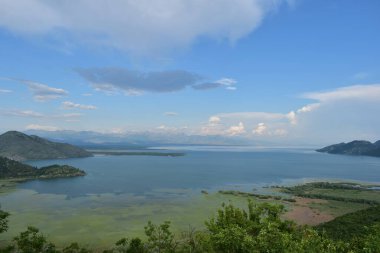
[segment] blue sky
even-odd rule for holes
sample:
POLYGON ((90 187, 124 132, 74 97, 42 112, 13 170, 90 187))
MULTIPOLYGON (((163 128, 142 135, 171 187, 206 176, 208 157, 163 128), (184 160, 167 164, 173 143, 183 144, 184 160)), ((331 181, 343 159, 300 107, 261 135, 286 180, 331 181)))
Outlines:
POLYGON ((88 1, 84 0, 53 2, 38 0, 21 1, 1 0, 0 6, 0 130, 86 130, 124 134, 142 131, 168 134, 183 133, 187 135, 222 136, 286 143, 311 143, 357 139, 380 139, 380 94, 380 2, 375 0, 352 1, 270 0, 170 1, 88 1))

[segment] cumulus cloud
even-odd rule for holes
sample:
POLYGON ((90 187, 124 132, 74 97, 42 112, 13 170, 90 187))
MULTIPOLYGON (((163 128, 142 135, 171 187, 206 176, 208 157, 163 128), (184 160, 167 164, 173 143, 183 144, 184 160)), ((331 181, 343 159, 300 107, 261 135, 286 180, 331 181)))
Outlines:
POLYGON ((124 68, 80 68, 75 71, 92 85, 95 90, 104 92, 108 94, 116 94, 120 92, 123 92, 128 95, 140 95, 146 92, 160 93, 180 91, 188 87, 191 87, 195 89, 209 89, 224 86, 232 87, 237 82, 232 79, 223 79, 222 83, 220 80, 214 83, 206 83, 202 82, 204 78, 197 74, 182 70, 163 71, 151 72, 143 72, 131 70, 124 68))
POLYGON ((30 124, 25 127, 26 130, 34 130, 51 131, 57 131, 61 129, 59 128, 54 126, 46 125, 30 124))
POLYGON ((259 123, 256 128, 251 132, 254 134, 259 135, 263 135, 267 129, 267 125, 266 127, 265 123, 259 123))
POLYGON ((296 111, 298 112, 296 113, 305 113, 310 112, 320 107, 321 104, 319 103, 312 103, 314 104, 309 104, 304 106, 296 111))
POLYGON ((216 116, 212 116, 210 117, 208 123, 209 121, 209 124, 215 125, 219 124, 221 120, 220 117, 216 116))
POLYGON ((238 125, 231 126, 226 132, 228 135, 233 136, 244 134, 246 132, 245 129, 244 124, 241 122, 240 121, 238 125))
POLYGON ((160 0, 156 1, 142 0, 135 1, 129 0, 106 1, 102 0, 52 1, 36 0, 2 0, 0 7, 0 26, 20 35, 47 37, 47 39, 58 35, 68 41, 97 45, 104 45, 136 53, 144 54, 178 48, 187 47, 199 37, 207 37, 219 40, 223 39, 233 42, 247 35, 260 25, 267 13, 278 8, 283 3, 290 3, 295 0, 273 0, 269 1, 257 0, 232 0, 210 1, 196 0, 192 1, 182 0, 160 0))
POLYGON ((70 101, 64 101, 66 102, 62 102, 62 107, 65 109, 76 109, 89 110, 93 110, 97 109, 97 107, 92 105, 86 105, 74 103, 70 101))

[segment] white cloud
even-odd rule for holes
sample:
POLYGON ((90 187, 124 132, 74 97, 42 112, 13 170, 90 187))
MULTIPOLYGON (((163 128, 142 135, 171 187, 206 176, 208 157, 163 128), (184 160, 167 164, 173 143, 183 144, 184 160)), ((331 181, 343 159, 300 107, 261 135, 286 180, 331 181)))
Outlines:
POLYGON ((1 80, 3 80, 21 83, 27 86, 32 93, 33 95, 34 100, 39 102, 43 102, 60 98, 65 96, 68 95, 68 91, 64 90, 64 89, 52 87, 45 84, 29 80, 18 79, 14 78, 0 77, 1 80))
POLYGON ((246 132, 245 129, 244 124, 241 122, 240 121, 238 125, 231 126, 226 132, 228 135, 233 136, 244 134, 246 132))
POLYGON ((369 85, 357 85, 344 87, 329 91, 321 92, 316 92, 306 93, 302 95, 302 97, 317 100, 321 102, 328 102, 340 100, 355 99, 380 100, 380 84, 373 84, 369 85))
POLYGON ((80 113, 55 114, 45 114, 38 112, 30 110, 18 110, 14 109, 8 110, 3 109, 1 110, 0 111, 0 115, 16 117, 35 118, 54 119, 64 119, 68 120, 72 119, 76 119, 84 115, 80 113))
POLYGON ((51 87, 45 84, 27 80, 19 80, 13 79, 13 81, 18 81, 28 86, 28 87, 31 91, 33 94, 34 101, 35 100, 39 102, 43 102, 60 98, 69 94, 68 93, 65 89, 51 87))
POLYGON ((254 134, 259 135, 263 135, 267 129, 267 125, 266 127, 265 123, 259 123, 256 128, 251 132, 254 134))
POLYGON ((12 91, 13 90, 4 89, 0 89, 0 94, 5 93, 11 93, 12 91))
POLYGON ((312 103, 314 104, 309 104, 304 106, 296 111, 298 112, 296 113, 305 113, 310 112, 320 107, 321 104, 319 103, 312 103))
POLYGON ((260 25, 267 13, 278 8, 283 3, 290 4, 294 1, 278 0, 265 1, 261 0, 227 0, 213 1, 195 0, 191 1, 183 0, 159 0, 155 1, 145 0, 132 1, 128 0, 105 1, 100 0, 53 1, 35 0, 2 0, 0 7, 0 26, 15 33, 29 36, 52 37, 57 34, 68 41, 77 41, 88 44, 109 46, 131 52, 143 54, 154 52, 186 47, 190 45, 199 37, 207 37, 219 40, 226 40, 233 42, 247 35, 260 25))
POLYGON ((68 101, 64 101, 66 102, 62 102, 62 107, 65 109, 76 109, 89 110, 93 110, 97 109, 97 107, 92 105, 88 105, 78 104, 68 101))
POLYGON ((296 113, 294 111, 290 111, 287 115, 286 113, 286 118, 288 119, 290 123, 294 125, 298 123, 297 122, 296 113))
POLYGON ((210 123, 208 124, 216 125, 220 123, 221 121, 220 117, 216 116, 212 116, 210 117, 208 122, 210 123))
POLYGON ((46 125, 30 124, 25 127, 26 130, 35 130, 52 131, 56 131, 60 130, 60 128, 53 126, 46 125))
POLYGON ((165 112, 164 115, 167 116, 172 116, 170 117, 174 116, 176 116, 180 115, 176 112, 165 112))
POLYGON ((5 111, 7 110, 2 110, 0 113, 3 115, 13 116, 22 117, 30 117, 41 118, 46 116, 42 114, 31 110, 13 110, 5 111))

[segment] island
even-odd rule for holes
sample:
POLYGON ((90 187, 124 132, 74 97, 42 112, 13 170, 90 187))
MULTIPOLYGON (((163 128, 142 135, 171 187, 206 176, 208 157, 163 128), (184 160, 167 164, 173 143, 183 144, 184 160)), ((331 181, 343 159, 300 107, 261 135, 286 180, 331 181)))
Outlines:
POLYGON ((39 168, 34 167, 5 157, 0 157, 0 179, 24 180, 39 179, 43 179, 62 178, 82 176, 87 175, 84 171, 74 167, 66 165, 57 165, 57 164, 39 168))
POLYGON ((318 152, 333 154, 355 155, 356 156, 369 156, 380 157, 380 140, 373 143, 366 141, 357 140, 347 143, 341 143, 332 145, 319 149, 315 150, 318 152))
POLYGON ((8 131, 0 136, 0 156, 9 158, 10 159, 18 161, 33 160, 51 159, 72 158, 89 157, 93 154, 84 149, 66 143, 62 143, 50 141, 40 137, 33 135, 29 135, 16 131, 8 131))

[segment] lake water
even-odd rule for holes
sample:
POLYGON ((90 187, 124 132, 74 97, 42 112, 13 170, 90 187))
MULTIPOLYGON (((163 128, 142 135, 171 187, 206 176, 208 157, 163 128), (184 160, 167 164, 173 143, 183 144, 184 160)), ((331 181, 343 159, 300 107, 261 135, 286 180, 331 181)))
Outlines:
POLYGON ((28 163, 37 166, 43 166, 53 164, 67 164, 83 169, 88 173, 85 177, 62 179, 29 181, 18 185, 16 190, 6 193, 0 194, 0 201, 2 208, 12 213, 10 226, 11 230, 3 236, 7 239, 25 229, 27 225, 37 226, 54 241, 59 242, 79 241, 95 246, 107 245, 126 235, 140 235, 146 222, 150 220, 157 222, 170 219, 176 229, 186 228, 189 224, 202 227, 204 220, 212 215, 220 204, 226 200, 219 196, 200 194, 201 189, 211 192, 223 189, 235 189, 249 191, 255 190, 266 191, 260 187, 275 184, 289 184, 318 179, 355 180, 376 183, 380 182, 380 158, 357 157, 323 154, 306 149, 273 149, 210 147, 182 147, 187 155, 178 157, 146 156, 98 156, 87 158, 56 160, 34 161, 28 163))

